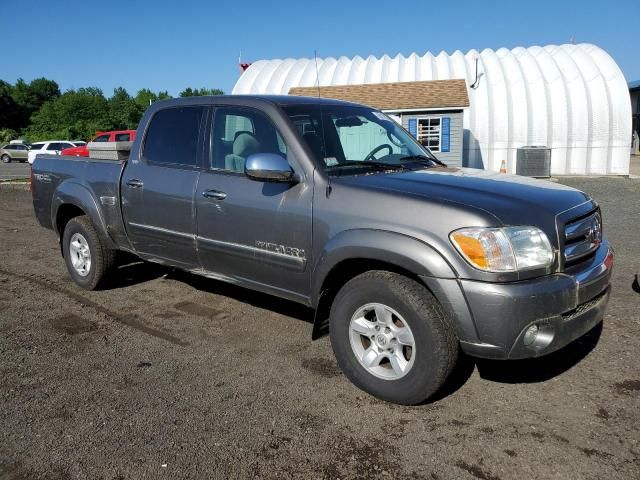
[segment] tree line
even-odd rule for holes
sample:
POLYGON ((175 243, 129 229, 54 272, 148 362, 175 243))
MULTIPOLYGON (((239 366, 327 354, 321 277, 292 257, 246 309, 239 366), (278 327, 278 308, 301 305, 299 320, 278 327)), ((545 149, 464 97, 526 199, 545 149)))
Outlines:
MULTIPOLYGON (((19 138, 32 142, 50 139, 89 140, 98 131, 126 129, 135 129, 147 107, 155 101, 172 98, 167 91, 154 92, 146 88, 140 90, 132 97, 122 86, 114 89, 113 95, 107 98, 99 88, 89 87, 68 90, 61 94, 59 86, 55 81, 44 78, 38 78, 28 83, 20 78, 13 84, 0 80, 0 144, 19 138)), ((195 88, 189 87, 179 93, 180 97, 224 94, 221 89, 195 88)))

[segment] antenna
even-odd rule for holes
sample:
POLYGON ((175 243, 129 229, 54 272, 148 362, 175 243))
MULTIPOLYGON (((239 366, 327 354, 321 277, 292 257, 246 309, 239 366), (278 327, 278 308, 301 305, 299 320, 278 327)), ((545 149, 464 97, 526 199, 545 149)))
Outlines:
POLYGON ((314 55, 316 74, 317 97, 321 97, 321 94, 319 82, 319 74, 317 58, 317 52, 314 48, 314 55))
POLYGON ((470 87, 470 88, 475 89, 478 87, 479 81, 478 62, 479 61, 478 54, 474 54, 475 68, 475 78, 474 82, 470 87))

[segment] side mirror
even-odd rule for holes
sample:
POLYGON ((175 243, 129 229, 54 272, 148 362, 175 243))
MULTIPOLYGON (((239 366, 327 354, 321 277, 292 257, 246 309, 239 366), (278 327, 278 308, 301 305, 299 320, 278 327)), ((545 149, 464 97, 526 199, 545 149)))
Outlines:
POLYGON ((245 162, 244 170, 247 177, 253 180, 269 182, 291 182, 294 178, 294 173, 286 159, 279 155, 270 153, 258 153, 249 156, 245 162))

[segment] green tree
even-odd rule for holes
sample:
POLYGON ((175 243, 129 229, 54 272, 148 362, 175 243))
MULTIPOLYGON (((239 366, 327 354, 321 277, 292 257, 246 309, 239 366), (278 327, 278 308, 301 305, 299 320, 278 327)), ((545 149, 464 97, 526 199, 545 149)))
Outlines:
POLYGON ((43 78, 35 79, 29 83, 20 78, 12 88, 11 93, 12 98, 18 106, 18 113, 14 121, 15 123, 12 128, 20 129, 26 127, 29 123, 31 115, 40 109, 44 103, 60 96, 60 92, 58 84, 54 81, 43 78))
POLYGON ((113 129, 114 121, 109 114, 109 104, 99 88, 89 87, 76 90, 69 90, 59 97, 48 101, 31 117, 32 123, 25 132, 31 142, 51 138, 84 139, 90 139, 96 131, 113 129))
POLYGON ((108 101, 109 113, 108 111, 109 122, 116 129, 136 129, 145 109, 137 103, 135 99, 130 96, 124 88, 119 87, 114 90, 114 94, 108 101))
POLYGON ((180 97, 204 96, 221 95, 225 93, 220 89, 215 89, 217 88, 209 89, 204 87, 200 89, 196 88, 195 90, 190 87, 188 87, 180 93, 180 97))
POLYGON ((156 94, 149 89, 145 88, 138 91, 135 98, 135 102, 144 109, 148 108, 150 104, 155 102, 161 100, 172 98, 167 91, 161 91, 156 94))
POLYGON ((17 132, 14 130, 6 128, 2 129, 0 129, 0 146, 5 144, 12 140, 16 139, 18 136, 17 132))
POLYGON ((20 108, 12 96, 13 87, 8 83, 0 80, 0 129, 17 129, 20 122, 21 113, 20 108))

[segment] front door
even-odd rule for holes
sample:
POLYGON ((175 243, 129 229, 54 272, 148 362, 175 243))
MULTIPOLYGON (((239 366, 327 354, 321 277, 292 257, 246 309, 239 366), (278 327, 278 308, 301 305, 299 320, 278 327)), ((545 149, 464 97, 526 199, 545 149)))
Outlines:
POLYGON ((302 180, 296 184, 253 181, 244 175, 244 161, 253 153, 274 153, 284 156, 297 173, 302 172, 271 120, 261 111, 236 107, 220 107, 216 109, 208 143, 209 147, 196 190, 197 242, 201 264, 206 271, 226 279, 235 280, 252 287, 300 300, 308 294, 312 230, 312 183, 301 174, 302 180))
POLYGON ((161 109, 153 117, 146 132, 140 159, 128 162, 122 180, 123 212, 128 235, 137 253, 149 260, 173 264, 189 269, 199 267, 195 241, 195 224, 194 193, 199 174, 201 131, 206 108, 198 106, 161 109))

